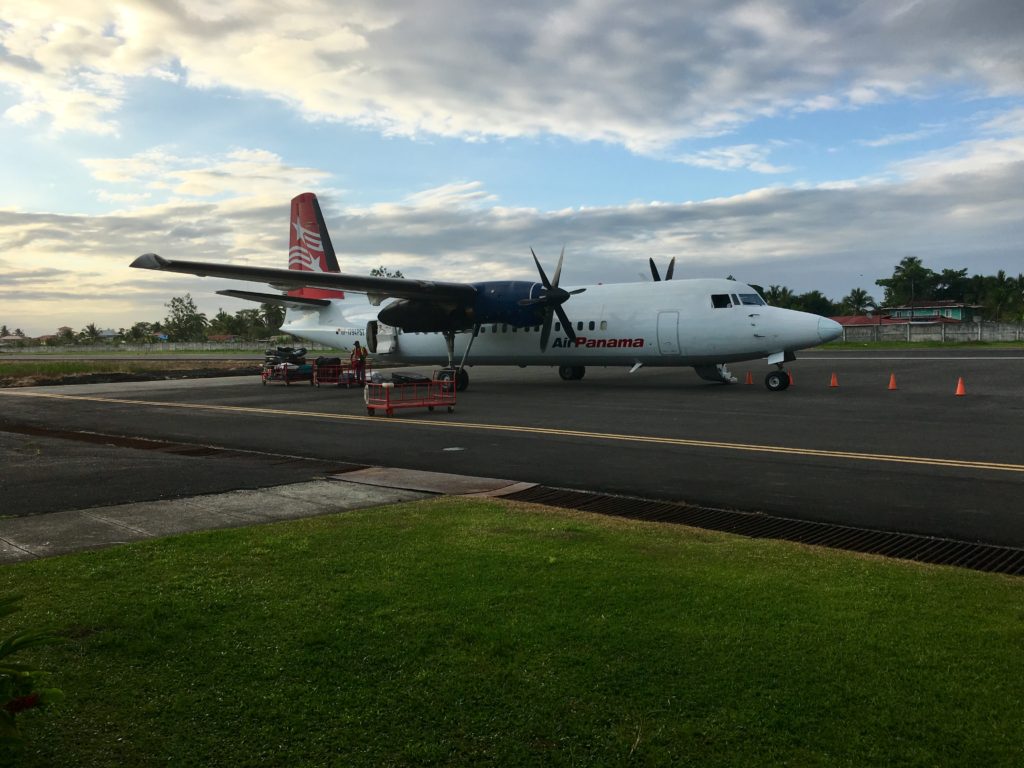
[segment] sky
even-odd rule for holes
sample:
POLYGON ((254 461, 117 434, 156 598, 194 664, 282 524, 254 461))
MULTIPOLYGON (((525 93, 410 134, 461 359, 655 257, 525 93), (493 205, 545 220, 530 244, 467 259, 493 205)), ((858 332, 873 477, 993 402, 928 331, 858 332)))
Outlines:
POLYGON ((649 280, 648 257, 664 268, 676 257, 676 277, 725 277, 842 297, 858 286, 881 300, 875 280, 889 276, 902 257, 917 256, 929 267, 1018 275, 1024 263, 1024 3, 989 0, 727 2, 722 0, 432 1, 350 0, 41 0, 0 0, 0 323, 35 336, 91 324, 114 329, 165 318, 170 298, 188 293, 208 316, 253 305, 214 294, 236 282, 128 269, 137 254, 285 268, 290 197, 309 190, 318 195, 343 271, 364 274, 380 264, 412 276, 457 281, 536 278, 530 247, 551 270, 564 245, 563 285, 649 280))

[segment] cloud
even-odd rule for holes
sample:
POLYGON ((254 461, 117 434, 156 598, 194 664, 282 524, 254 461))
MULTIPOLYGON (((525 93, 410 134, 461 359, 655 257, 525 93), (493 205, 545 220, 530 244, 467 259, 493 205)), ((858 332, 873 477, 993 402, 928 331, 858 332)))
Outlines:
POLYGON ((713 149, 673 156, 674 161, 685 164, 719 170, 734 170, 745 169, 756 173, 769 174, 786 173, 792 169, 786 166, 776 166, 766 161, 771 149, 750 144, 719 147, 713 149))
POLYGON ((236 0, 213 4, 61 0, 40 4, 0 0, 0 81, 17 97, 6 118, 24 124, 44 123, 52 131, 116 132, 127 85, 140 78, 177 79, 193 88, 227 88, 280 100, 312 120, 336 120, 401 135, 426 134, 474 139, 551 135, 621 144, 637 152, 654 153, 689 138, 722 134, 754 119, 791 112, 857 108, 903 95, 924 94, 952 84, 991 94, 1020 94, 1024 86, 1024 5, 996 0, 891 3, 887 0, 825 5, 804 0, 666 3, 655 0, 579 0, 563 3, 438 0, 428 3, 309 0, 302 4, 236 0))
MULTIPOLYGON (((343 193, 319 186, 321 203, 343 270, 363 274, 382 263, 409 276, 450 280, 535 279, 530 246, 549 268, 566 245, 565 284, 635 281, 645 274, 648 256, 662 263, 678 256, 677 277, 733 276, 760 284, 785 284, 799 291, 819 289, 836 299, 858 285, 870 288, 907 254, 919 255, 931 269, 968 267, 972 272, 1017 271, 1024 226, 1019 213, 1024 207, 1024 138, 1005 133, 1015 120, 991 116, 1000 133, 894 166, 888 176, 801 188, 764 188, 733 196, 692 202, 637 202, 627 205, 547 210, 503 205, 477 181, 457 181, 398 199, 357 206, 348 203, 343 193)), ((158 180, 173 176, 167 200, 149 201, 106 215, 61 215, 0 209, 0 302, 6 322, 41 334, 63 324, 79 327, 89 322, 118 326, 164 317, 169 297, 190 293, 208 314, 233 302, 213 294, 218 289, 239 286, 227 281, 131 270, 127 265, 140 253, 154 251, 169 258, 234 262, 273 267, 285 267, 291 187, 286 191, 264 180, 266 167, 293 169, 280 157, 254 148, 209 158, 184 158, 162 149, 90 164, 96 174, 147 189, 158 180)), ((305 169, 311 175, 330 181, 317 169, 305 169)))

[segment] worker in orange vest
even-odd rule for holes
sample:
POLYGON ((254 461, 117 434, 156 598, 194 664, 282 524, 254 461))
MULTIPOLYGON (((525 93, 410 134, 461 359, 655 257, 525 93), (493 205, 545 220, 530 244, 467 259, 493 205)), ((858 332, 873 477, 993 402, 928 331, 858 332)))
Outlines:
POLYGON ((368 353, 366 348, 360 345, 360 341, 356 340, 352 351, 350 355, 350 360, 354 370, 356 380, 361 384, 365 384, 365 374, 366 360, 368 353))

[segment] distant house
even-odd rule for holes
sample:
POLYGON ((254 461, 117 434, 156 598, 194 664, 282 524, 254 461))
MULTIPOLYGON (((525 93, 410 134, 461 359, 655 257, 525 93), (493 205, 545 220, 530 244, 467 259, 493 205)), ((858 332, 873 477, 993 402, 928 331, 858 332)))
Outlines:
POLYGON ((235 342, 239 340, 238 336, 234 334, 212 334, 207 337, 208 341, 220 343, 235 342))
POLYGON ((911 322, 924 322, 957 323, 962 321, 946 317, 940 317, 916 318, 912 321, 909 317, 894 317, 878 314, 876 315, 866 315, 834 316, 830 318, 844 327, 865 327, 899 325, 905 325, 911 322))
POLYGON ((0 347, 13 346, 17 345, 18 343, 26 341, 25 337, 13 335, 8 335, 6 336, 0 337, 0 347))
POLYGON ((969 322, 981 318, 982 305, 972 304, 950 300, 917 300, 907 304, 888 307, 882 307, 879 311, 894 319, 901 320, 905 322, 932 322, 946 320, 961 322, 969 322))

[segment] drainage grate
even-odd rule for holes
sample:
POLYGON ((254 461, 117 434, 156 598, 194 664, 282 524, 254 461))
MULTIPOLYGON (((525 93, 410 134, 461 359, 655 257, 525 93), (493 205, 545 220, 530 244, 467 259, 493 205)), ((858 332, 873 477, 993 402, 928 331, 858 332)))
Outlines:
POLYGON ((766 514, 707 508, 657 501, 537 486, 503 497, 519 501, 640 520, 673 523, 737 534, 749 537, 777 539, 902 559, 1014 575, 1024 575, 1024 549, 1006 547, 912 534, 892 532, 770 516, 766 514))

